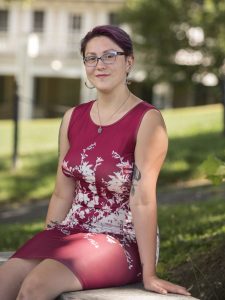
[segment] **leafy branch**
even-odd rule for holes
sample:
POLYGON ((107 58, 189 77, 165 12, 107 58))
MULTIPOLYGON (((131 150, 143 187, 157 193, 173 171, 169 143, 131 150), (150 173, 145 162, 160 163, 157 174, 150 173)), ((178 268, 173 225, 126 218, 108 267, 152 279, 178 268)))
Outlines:
POLYGON ((218 185, 222 183, 225 178, 225 162, 220 159, 215 155, 211 154, 212 155, 209 155, 207 159, 201 164, 200 168, 204 173, 209 180, 212 181, 213 184, 218 185))

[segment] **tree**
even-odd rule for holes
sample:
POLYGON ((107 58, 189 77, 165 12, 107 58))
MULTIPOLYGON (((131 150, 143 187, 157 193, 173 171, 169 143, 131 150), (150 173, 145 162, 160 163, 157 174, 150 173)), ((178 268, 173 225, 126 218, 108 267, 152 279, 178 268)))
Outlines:
MULTIPOLYGON (((141 54, 141 59, 143 60, 148 79, 153 83, 161 81, 168 81, 172 83, 181 82, 188 84, 193 84, 193 82, 204 82, 204 80, 219 78, 219 83, 221 87, 221 97, 225 106, 225 2, 222 0, 162 0, 158 1, 144 0, 127 0, 123 11, 120 18, 122 22, 128 23, 132 30, 134 42, 137 49, 141 54)), ((224 135, 225 133, 225 112, 224 114, 224 135)))

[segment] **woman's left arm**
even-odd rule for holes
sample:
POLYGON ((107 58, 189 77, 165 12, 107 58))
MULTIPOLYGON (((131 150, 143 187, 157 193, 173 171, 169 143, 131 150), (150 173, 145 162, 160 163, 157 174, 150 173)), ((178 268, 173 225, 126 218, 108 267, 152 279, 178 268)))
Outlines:
POLYGON ((168 141, 165 124, 161 115, 157 110, 150 110, 144 116, 139 129, 137 137, 137 141, 135 151, 135 163, 130 198, 130 206, 132 214, 137 241, 142 265, 143 281, 145 289, 164 294, 168 292, 176 293, 186 295, 190 295, 185 288, 161 279, 157 277, 156 272, 157 223, 157 212, 156 189, 157 179, 167 153, 168 141))

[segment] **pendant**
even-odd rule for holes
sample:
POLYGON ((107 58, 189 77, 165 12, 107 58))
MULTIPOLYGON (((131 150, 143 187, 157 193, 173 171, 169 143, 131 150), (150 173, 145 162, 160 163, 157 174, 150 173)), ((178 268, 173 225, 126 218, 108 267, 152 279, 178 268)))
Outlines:
POLYGON ((98 132, 99 134, 102 133, 102 127, 98 127, 98 132))

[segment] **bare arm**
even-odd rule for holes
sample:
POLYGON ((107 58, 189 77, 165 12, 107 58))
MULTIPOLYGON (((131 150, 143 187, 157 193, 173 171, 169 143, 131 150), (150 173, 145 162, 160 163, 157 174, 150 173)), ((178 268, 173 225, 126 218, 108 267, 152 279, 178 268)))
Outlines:
POLYGON ((67 136, 67 132, 68 126, 72 112, 72 108, 65 113, 62 121, 59 132, 59 158, 57 171, 55 187, 50 201, 46 219, 46 225, 55 222, 59 222, 63 221, 67 214, 72 204, 73 196, 75 185, 74 181, 71 177, 66 177, 62 172, 61 167, 63 159, 69 148, 69 142, 67 136))
POLYGON ((185 288, 179 286, 163 280, 159 279, 156 274, 156 251, 157 229, 157 212, 156 187, 158 176, 166 155, 168 146, 168 140, 164 123, 160 113, 155 110, 151 110, 145 114, 138 132, 137 141, 135 152, 135 165, 131 191, 130 198, 130 204, 136 235, 140 255, 143 271, 143 280, 145 288, 156 292, 164 294, 168 292, 178 293, 186 295, 189 295, 185 288))

